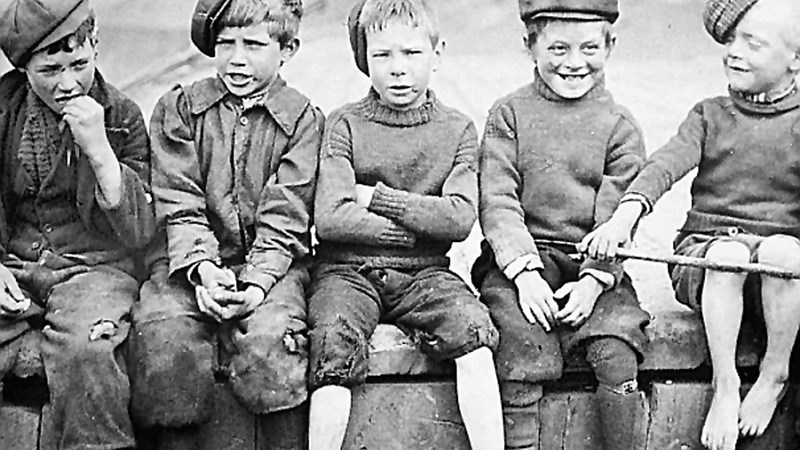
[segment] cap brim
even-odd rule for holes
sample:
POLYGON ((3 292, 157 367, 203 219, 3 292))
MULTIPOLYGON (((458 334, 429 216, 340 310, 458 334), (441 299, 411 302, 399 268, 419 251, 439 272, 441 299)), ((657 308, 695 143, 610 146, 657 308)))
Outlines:
POLYGON ((608 20, 608 17, 597 14, 581 12, 555 11, 546 11, 535 14, 529 17, 528 20, 532 20, 540 18, 547 18, 571 20, 590 21, 608 20))
POLYGON ((67 36, 75 32, 80 26, 91 14, 91 10, 88 1, 81 1, 76 6, 65 18, 61 23, 60 23, 31 50, 30 55, 41 50, 67 36))

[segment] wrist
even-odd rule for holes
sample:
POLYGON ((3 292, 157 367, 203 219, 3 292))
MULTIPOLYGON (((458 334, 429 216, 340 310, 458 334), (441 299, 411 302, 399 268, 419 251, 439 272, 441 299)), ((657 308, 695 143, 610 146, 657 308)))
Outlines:
POLYGON ((613 217, 615 221, 625 228, 629 235, 644 211, 644 205, 638 201, 628 201, 620 204, 614 214, 613 217))

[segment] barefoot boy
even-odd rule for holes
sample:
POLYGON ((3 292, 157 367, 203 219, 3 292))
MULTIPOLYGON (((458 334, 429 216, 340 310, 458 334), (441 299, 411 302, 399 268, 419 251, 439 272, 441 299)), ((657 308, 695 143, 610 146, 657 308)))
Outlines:
POLYGON ((645 158, 640 130, 628 111, 616 104, 604 86, 604 67, 616 40, 611 24, 618 18, 618 2, 594 0, 520 0, 520 13, 527 29, 526 43, 535 63, 534 82, 497 101, 490 112, 481 149, 480 166, 480 222, 486 238, 482 254, 473 269, 473 279, 501 334, 496 360, 506 427, 506 449, 536 449, 537 402, 542 396, 540 382, 561 377, 564 356, 581 346, 599 382, 596 396, 602 427, 605 450, 636 449, 637 424, 641 401, 636 382, 638 363, 647 340, 642 330, 649 317, 639 306, 634 289, 618 263, 573 258, 574 249, 562 243, 581 240, 588 232, 608 219, 628 184, 638 172, 645 158))
POLYGON ((311 334, 310 380, 312 390, 310 424, 310 450, 341 449, 350 413, 352 387, 365 382, 369 339, 380 319, 398 325, 420 342, 422 350, 438 358, 456 360, 458 402, 472 449, 503 449, 501 413, 491 350, 498 338, 486 310, 459 277, 448 269, 447 253, 452 243, 467 238, 476 218, 477 183, 475 168, 477 137, 473 123, 461 113, 443 105, 428 88, 430 76, 436 70, 444 43, 440 40, 437 21, 429 0, 360 0, 349 17, 350 38, 358 68, 370 77, 373 86, 366 98, 332 112, 324 137, 315 207, 315 221, 319 235, 318 264, 313 273, 309 311, 311 334))
MULTIPOLYGON (((800 99, 795 78, 800 69, 800 8, 795 0, 712 0, 707 4, 704 17, 707 30, 716 41, 724 45, 724 67, 729 85, 729 95, 698 102, 672 139, 651 156, 641 174, 635 179, 611 220, 583 242, 591 255, 614 256, 618 245, 628 240, 636 222, 673 184, 694 168, 699 168, 692 186, 692 207, 674 243, 676 254, 702 257, 723 262, 759 262, 796 271, 800 270, 800 161, 796 124, 800 118, 800 99)), ((712 450, 734 449, 738 435, 755 436, 764 432, 787 384, 789 359, 800 322, 800 283, 796 281, 675 266, 670 274, 678 301, 702 312, 713 369, 714 397, 703 428, 701 442, 712 450), (735 364, 736 345, 742 319, 763 321, 769 339, 758 379, 740 405, 740 383, 735 364)))
POLYGON ((151 202, 149 146, 144 121, 138 106, 105 81, 96 68, 98 38, 94 13, 86 0, 12 0, 0 19, 0 48, 16 68, 0 78, 0 347, 8 359, 0 360, 0 380, 13 363, 19 343, 32 335, 41 340, 41 350, 50 396, 49 429, 54 431, 55 446, 60 449, 118 449, 134 447, 133 429, 128 414, 130 387, 119 349, 128 336, 130 308, 137 299, 139 286, 133 254, 150 241, 156 224, 151 202))
POLYGON ((142 426, 161 428, 163 448, 196 448, 197 426, 212 416, 214 395, 213 342, 219 336, 230 358, 230 382, 238 401, 255 413, 264 414, 297 406, 306 399, 306 371, 307 367, 305 290, 308 280, 305 258, 310 248, 310 213, 324 116, 279 76, 279 70, 297 51, 302 5, 298 0, 199 0, 192 23, 192 40, 201 52, 213 57, 218 76, 171 90, 160 99, 152 118, 154 185, 158 217, 166 226, 169 267, 159 266, 142 289, 141 300, 134 313, 133 414, 142 426))

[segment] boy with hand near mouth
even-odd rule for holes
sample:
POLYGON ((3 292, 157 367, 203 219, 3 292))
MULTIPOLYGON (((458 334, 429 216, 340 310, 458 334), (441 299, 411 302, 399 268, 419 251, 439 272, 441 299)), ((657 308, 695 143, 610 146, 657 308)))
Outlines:
POLYGON ((150 151, 144 121, 139 107, 103 79, 96 67, 98 38, 95 14, 86 0, 12 0, 0 19, 0 47, 15 68, 0 78, 0 346, 6 359, 0 362, 0 380, 10 369, 29 336, 41 342, 40 349, 49 391, 51 428, 57 449, 134 449, 133 427, 128 414, 130 388, 120 349, 129 332, 129 311, 138 297, 139 281, 134 255, 151 240, 156 225, 150 194, 150 151))
POLYGON ((135 313, 132 353, 133 415, 141 426, 157 428, 163 448, 197 448, 198 426, 210 418, 214 410, 213 341, 219 337, 230 357, 230 385, 239 402, 258 415, 296 407, 306 400, 307 343, 305 290, 307 286, 312 202, 324 119, 320 111, 279 76, 280 68, 294 56, 299 46, 297 35, 303 10, 301 0, 199 0, 192 21, 192 41, 203 54, 213 57, 218 76, 171 90, 159 100, 151 120, 156 213, 166 228, 167 264, 158 264, 143 288, 135 313))
POLYGON ((310 383, 312 389, 309 439, 311 450, 341 449, 350 415, 352 387, 364 383, 367 373, 369 340, 379 321, 396 324, 418 341, 423 351, 440 359, 455 360, 459 406, 473 450, 503 449, 501 412, 491 348, 497 344, 497 333, 486 311, 463 280, 450 270, 446 254, 453 243, 467 238, 475 221, 477 194, 476 164, 477 136, 473 123, 465 115, 442 104, 428 87, 432 73, 436 70, 444 44, 430 0, 358 0, 349 17, 350 39, 358 68, 371 78, 372 88, 364 99, 342 107, 331 114, 323 141, 315 206, 315 221, 320 242, 310 291, 309 324, 311 331, 310 383))
MULTIPOLYGON (((703 19, 708 33, 724 47, 723 60, 730 95, 703 100, 693 108, 674 137, 650 157, 640 175, 634 180, 610 221, 586 238, 582 246, 593 256, 613 258, 619 245, 628 241, 640 216, 649 212, 660 196, 692 169, 699 168, 691 188, 692 206, 674 244, 676 254, 732 263, 760 262, 797 272, 800 268, 800 156, 797 124, 800 119, 800 97, 795 80, 800 68, 800 7, 795 0, 709 0, 703 19)), ((738 436, 759 436, 765 431, 787 386, 790 356, 800 324, 800 281, 674 266, 670 273, 677 300, 702 313, 713 371, 714 396, 702 432, 701 442, 712 450, 734 450, 738 436), (760 367, 759 377, 743 401, 740 397, 740 381, 736 368, 736 346, 742 320, 752 320, 766 328, 767 346, 760 367)))
POLYGON ((534 81, 497 101, 489 112, 480 154, 480 223, 486 238, 481 255, 473 268, 473 279, 501 335, 496 361, 505 418, 506 449, 533 449, 538 445, 536 440, 538 400, 542 397, 541 381, 560 378, 566 354, 582 349, 599 382, 595 398, 602 426, 603 448, 610 450, 639 449, 642 399, 637 387, 638 363, 648 342, 643 330, 650 316, 640 308, 633 286, 619 263, 573 257, 574 249, 562 243, 578 241, 609 218, 629 182, 635 177, 646 158, 640 129, 628 111, 615 103, 604 87, 604 69, 616 39, 611 26, 618 16, 617 0, 519 0, 520 15, 527 28, 526 44, 535 63, 534 81))

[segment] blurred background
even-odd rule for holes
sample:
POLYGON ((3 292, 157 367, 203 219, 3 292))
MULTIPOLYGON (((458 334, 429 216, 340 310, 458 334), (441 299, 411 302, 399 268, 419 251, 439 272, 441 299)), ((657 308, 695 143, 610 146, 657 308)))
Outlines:
MULTIPOLYGON (((607 85, 618 102, 629 108, 642 126, 650 153, 669 138, 694 104, 706 97, 724 93, 726 86, 721 65, 721 48, 704 32, 701 16, 704 0, 620 0, 621 17, 616 25, 618 43, 608 67, 607 85)), ((214 73, 210 60, 191 47, 188 29, 195 0, 91 0, 97 14, 100 31, 99 66, 107 78, 138 102, 147 118, 159 96, 176 83, 187 83, 214 73)), ((433 87, 441 99, 471 116, 481 131, 492 101, 530 81, 533 68, 522 44, 524 29, 518 17, 517 0, 434 0, 440 15, 443 36, 447 43, 444 60, 433 80, 433 87)), ((305 0, 306 13, 301 28, 300 52, 281 71, 287 81, 306 95, 326 113, 344 103, 357 100, 367 92, 369 81, 355 68, 347 37, 346 16, 353 2, 347 0, 305 0)), ((669 252, 671 241, 689 205, 688 180, 684 180, 659 203, 655 211, 643 223, 637 236, 637 246, 654 252, 669 252)), ((665 307, 663 299, 671 297, 665 269, 662 265, 636 262, 628 264, 644 300, 651 310, 665 307)), ((476 229, 472 236, 452 252, 454 269, 465 276, 476 255, 481 233, 476 229)), ((0 69, 9 69, 7 61, 0 57, 0 69)), ((0 0, 0 8, 5 9, 10 0, 0 0)))

